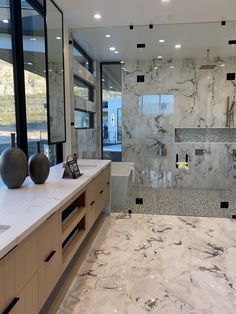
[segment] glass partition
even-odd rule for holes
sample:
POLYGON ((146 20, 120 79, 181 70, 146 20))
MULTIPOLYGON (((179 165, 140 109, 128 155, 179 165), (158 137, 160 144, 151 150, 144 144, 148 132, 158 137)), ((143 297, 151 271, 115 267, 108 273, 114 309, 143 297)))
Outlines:
POLYGON ((102 63, 102 74, 101 78, 103 98, 102 108, 103 120, 102 132, 104 148, 110 149, 110 134, 104 128, 105 124, 114 124, 115 115, 109 114, 110 103, 117 97, 122 104, 122 161, 134 163, 135 175, 130 183, 127 204, 114 209, 118 211, 148 212, 162 214, 222 217, 232 217, 236 211, 235 191, 236 187, 236 115, 235 103, 236 95, 236 46, 232 44, 232 39, 236 37, 236 22, 227 22, 225 26, 220 23, 204 23, 156 25, 151 29, 147 26, 134 26, 132 30, 128 27, 91 28, 74 30, 76 39, 90 48, 91 56, 102 63), (122 69, 120 76, 122 81, 120 91, 111 82, 117 82, 117 74, 110 64, 118 62, 122 69), (109 39, 106 38, 106 33, 110 35, 109 39))

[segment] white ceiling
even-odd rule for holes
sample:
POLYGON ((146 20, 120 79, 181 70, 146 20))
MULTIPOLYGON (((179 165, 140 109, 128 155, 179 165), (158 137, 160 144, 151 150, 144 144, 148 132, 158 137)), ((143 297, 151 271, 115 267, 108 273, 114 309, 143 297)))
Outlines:
POLYGON ((132 30, 127 27, 113 27, 91 28, 84 28, 73 30, 73 37, 92 58, 100 61, 141 60, 154 59, 161 55, 163 59, 197 57, 206 59, 206 49, 210 49, 210 57, 217 57, 236 56, 236 45, 232 46, 228 44, 228 40, 236 39, 236 22, 228 22, 223 27, 220 22, 210 23, 199 23, 167 25, 154 25, 153 30, 146 26, 137 26, 132 30), (145 49, 137 49, 137 43, 146 43, 145 49), (118 55, 108 49, 113 46, 119 51, 118 55), (182 44, 182 49, 175 49, 175 44, 182 44), (165 39, 165 44, 159 44, 159 39, 165 39), (106 34, 110 34, 111 38, 106 38, 106 34))
POLYGON ((150 23, 157 24, 180 23, 201 22, 205 22, 227 20, 227 21, 236 20, 236 0, 171 0, 167 3, 164 3, 160 0, 76 0, 54 0, 63 11, 65 22, 70 28, 90 27, 113 26, 123 26, 128 25, 131 23, 135 25, 146 25, 150 23), (93 15, 98 12, 102 15, 102 19, 98 21, 94 20, 93 15))

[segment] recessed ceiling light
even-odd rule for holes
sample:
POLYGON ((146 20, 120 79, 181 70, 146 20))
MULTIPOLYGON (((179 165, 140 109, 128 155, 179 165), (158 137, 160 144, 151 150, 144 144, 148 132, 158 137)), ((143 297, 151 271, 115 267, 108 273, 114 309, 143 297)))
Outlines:
POLYGON ((224 67, 226 65, 224 64, 220 64, 221 67, 224 67))
POLYGON ((106 79, 102 78, 102 81, 105 82, 105 80, 106 79))
POLYGON ((33 65, 33 63, 29 62, 26 63, 29 65, 33 65))
POLYGON ((36 39, 37 38, 33 37, 29 39, 32 41, 36 41, 36 39))
POLYGON ((156 66, 154 66, 154 70, 157 70, 159 68, 156 66))
POLYGON ((2 22, 6 24, 10 22, 9 21, 8 19, 3 19, 2 22))
POLYGON ((160 43, 164 43, 166 41, 164 39, 160 39, 159 42, 160 43))
POLYGON ((60 36, 56 36, 57 41, 58 40, 61 40, 61 37, 60 36))
POLYGON ((110 38, 112 36, 110 34, 106 34, 106 38, 110 38))
POLYGON ((116 54, 117 54, 120 52, 118 51, 113 52, 116 54))
POLYGON ((175 44, 175 49, 180 49, 182 47, 181 44, 175 44))
POLYGON ((171 64, 170 69, 174 69, 176 67, 172 65, 171 64))
POLYGON ((113 89, 113 86, 110 86, 110 89, 113 89))
POLYGON ((111 51, 115 51, 117 49, 114 47, 110 47, 109 50, 111 51))
POLYGON ((159 60, 161 60, 163 57, 159 55, 157 58, 159 60))
POLYGON ((94 14, 94 18, 98 20, 101 19, 101 15, 99 13, 95 13, 97 14, 94 14))
POLYGON ((161 0, 163 3, 167 3, 171 1, 172 0, 161 0))
POLYGON ((125 62, 123 60, 119 62, 122 64, 125 62))
POLYGON ((121 69, 125 71, 127 69, 125 67, 121 67, 123 68, 121 69))

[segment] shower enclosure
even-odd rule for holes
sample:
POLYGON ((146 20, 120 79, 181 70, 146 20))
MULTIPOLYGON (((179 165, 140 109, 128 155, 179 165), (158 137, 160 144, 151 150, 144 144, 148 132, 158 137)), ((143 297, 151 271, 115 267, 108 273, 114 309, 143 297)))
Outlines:
POLYGON ((127 211, 163 214, 220 217, 232 217, 236 212, 235 190, 236 186, 236 135, 235 106, 236 84, 235 78, 236 68, 236 48, 230 44, 232 38, 236 37, 236 22, 227 22, 224 27, 219 23, 200 23, 169 25, 154 25, 152 29, 147 26, 121 27, 98 28, 78 30, 81 34, 81 39, 85 38, 93 47, 94 56, 101 61, 121 62, 122 72, 121 76, 122 138, 122 162, 133 162, 135 166, 135 181, 130 184, 127 202, 124 206, 114 207, 114 211, 127 211), (117 54, 109 52, 109 46, 115 38, 117 54), (110 43, 105 42, 105 34, 110 34, 110 43))

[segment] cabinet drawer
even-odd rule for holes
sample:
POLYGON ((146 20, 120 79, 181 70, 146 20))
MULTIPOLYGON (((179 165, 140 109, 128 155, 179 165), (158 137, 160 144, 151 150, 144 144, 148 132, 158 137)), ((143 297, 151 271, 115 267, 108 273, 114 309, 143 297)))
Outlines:
POLYGON ((58 251, 59 246, 60 232, 60 224, 59 220, 60 218, 58 213, 55 213, 48 219, 42 224, 38 230, 38 257, 41 265, 44 261, 49 255, 52 251, 58 251))
POLYGON ((34 314, 38 313, 38 303, 37 296, 38 298, 37 283, 37 275, 35 275, 20 293, 16 294, 15 296, 1 312, 1 313, 22 314, 34 314))
POLYGON ((94 180, 90 182, 87 188, 86 193, 86 205, 87 209, 86 222, 86 229, 89 231, 95 220, 96 202, 96 179, 94 179, 94 180))
POLYGON ((41 309, 41 308, 50 294, 58 280, 60 276, 61 267, 60 256, 58 250, 56 251, 52 251, 46 259, 40 268, 38 272, 38 308, 41 309))
POLYGON ((47 220, 43 223, 38 232, 38 239, 39 243, 38 248, 39 253, 40 265, 38 272, 38 305, 40 309, 46 300, 58 280, 60 276, 62 260, 59 242, 60 236, 60 225, 59 223, 60 217, 58 213, 55 213, 47 220))
POLYGON ((37 271, 39 264, 37 250, 37 233, 33 232, 30 236, 25 239, 22 243, 6 255, 0 262, 0 266, 2 274, 1 280, 3 285, 4 293, 4 301, 0 303, 4 308, 11 303, 16 296, 26 285, 37 271))

